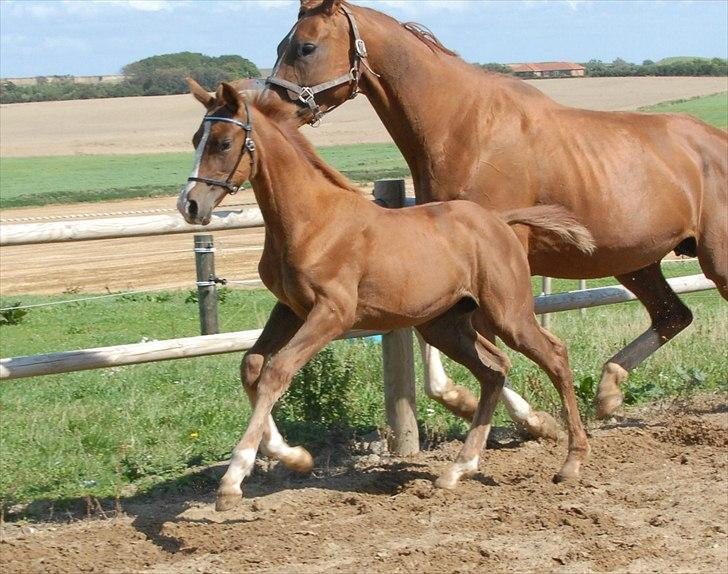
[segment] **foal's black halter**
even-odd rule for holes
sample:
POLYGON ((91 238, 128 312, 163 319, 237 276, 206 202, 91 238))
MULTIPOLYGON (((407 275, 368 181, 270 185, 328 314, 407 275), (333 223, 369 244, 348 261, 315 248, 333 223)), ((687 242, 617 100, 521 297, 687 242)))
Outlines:
POLYGON ((252 116, 247 102, 244 103, 247 119, 247 123, 243 123, 237 120, 230 118, 215 116, 205 116, 202 121, 205 125, 203 137, 198 145, 203 151, 209 136, 210 127, 210 123, 215 122, 224 122, 236 125, 243 129, 245 133, 245 139, 233 169, 225 180, 214 179, 194 176, 188 178, 187 182, 201 182, 213 186, 218 186, 226 189, 229 194, 233 194, 237 193, 244 182, 238 185, 233 185, 232 180, 246 151, 250 153, 251 177, 253 177, 255 168, 255 155, 256 147, 252 138, 252 116))
POLYGON ((328 81, 310 87, 302 86, 272 75, 266 78, 266 84, 279 86, 295 94, 298 102, 308 107, 313 114, 313 119, 310 123, 315 126, 325 114, 333 110, 337 106, 333 106, 323 112, 315 100, 315 95, 343 84, 354 83, 348 99, 353 99, 359 92, 358 88, 361 75, 360 65, 364 65, 369 71, 373 73, 366 62, 367 54, 366 46, 360 35, 356 21, 353 14, 348 7, 341 5, 341 9, 349 21, 354 41, 354 54, 352 66, 348 73, 328 81))

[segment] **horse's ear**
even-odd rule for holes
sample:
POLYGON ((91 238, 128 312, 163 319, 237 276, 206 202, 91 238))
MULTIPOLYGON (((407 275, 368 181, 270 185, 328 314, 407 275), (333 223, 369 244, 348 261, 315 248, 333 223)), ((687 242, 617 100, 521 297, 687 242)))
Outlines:
POLYGON ((301 8, 302 11, 308 10, 320 7, 325 14, 331 15, 335 13, 338 9, 342 0, 300 0, 301 8))
POLYGON ((324 13, 328 15, 333 15, 339 8, 342 0, 322 0, 321 7, 324 13))
POLYGON ((191 77, 187 77, 186 81, 190 88, 192 95, 209 110, 214 106, 215 98, 212 94, 208 93, 204 88, 191 77))
POLYGON ((235 115, 243 104, 243 97, 237 89, 227 82, 222 82, 219 87, 215 96, 219 105, 227 106, 235 115))

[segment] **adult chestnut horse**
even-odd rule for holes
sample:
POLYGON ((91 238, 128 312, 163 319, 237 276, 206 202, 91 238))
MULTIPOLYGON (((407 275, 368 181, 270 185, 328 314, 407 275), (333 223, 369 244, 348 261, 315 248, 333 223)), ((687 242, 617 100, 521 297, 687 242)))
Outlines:
MULTIPOLYGON (((485 445, 492 415, 510 364, 508 356, 474 330, 470 317, 477 317, 507 344, 537 363, 550 377, 562 399, 569 429, 569 453, 556 479, 576 478, 589 449, 578 411, 566 349, 558 339, 539 326, 535 317, 527 255, 509 225, 522 224, 558 234, 563 243, 588 252, 593 246, 588 231, 559 206, 535 206, 497 214, 468 201, 437 203, 399 210, 386 210, 367 200, 338 173, 323 162, 299 131, 297 122, 279 100, 250 92, 247 97, 225 82, 205 103, 208 111, 194 139, 197 150, 194 171, 178 200, 178 208, 189 223, 208 224, 214 207, 249 179, 266 225, 265 244, 259 268, 261 278, 278 300, 260 337, 244 357, 241 371, 254 410, 248 428, 234 452, 218 491, 216 509, 227 510, 240 501, 242 479, 250 473, 258 447, 284 460, 293 451, 281 440, 271 416, 271 408, 288 387, 295 372, 327 344, 352 328, 388 330, 414 326, 425 340, 467 367, 481 383, 481 396, 467 437, 458 458, 437 480, 438 487, 454 488, 462 476, 477 472, 480 452, 485 445), (409 245, 406 259, 392 255, 392 244, 409 245), (440 273, 429 273, 434 265, 440 273)), ((302 471, 311 466, 311 458, 301 449, 292 453, 302 471)))
MULTIPOLYGON (((639 298, 651 316, 651 327, 606 362, 597 394, 598 416, 608 416, 623 403, 619 386, 636 366, 691 323, 692 314, 666 283, 659 262, 669 251, 697 256, 704 274, 715 283, 721 295, 728 299, 728 134, 693 118, 677 115, 587 111, 560 105, 521 80, 475 68, 444 47, 429 32, 414 24, 403 24, 382 13, 338 0, 302 0, 298 21, 280 45, 278 61, 268 84, 283 100, 298 106, 301 123, 317 120, 326 112, 360 92, 366 95, 408 163, 419 203, 466 198, 496 210, 555 203, 568 209, 592 232, 597 248, 592 254, 573 249, 557 250, 542 241, 539 229, 520 228, 519 235, 528 250, 532 274, 566 278, 594 278, 612 275, 639 298)), ((440 366, 430 367, 445 376, 440 366)))

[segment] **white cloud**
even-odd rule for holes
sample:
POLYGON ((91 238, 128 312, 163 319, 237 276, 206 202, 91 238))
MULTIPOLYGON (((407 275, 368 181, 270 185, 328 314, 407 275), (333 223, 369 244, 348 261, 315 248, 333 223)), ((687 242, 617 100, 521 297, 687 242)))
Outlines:
POLYGON ((385 10, 388 8, 398 10, 409 15, 414 15, 426 12, 449 11, 463 11, 474 7, 479 4, 484 4, 484 1, 466 0, 364 0, 356 4, 365 5, 378 10, 385 10))

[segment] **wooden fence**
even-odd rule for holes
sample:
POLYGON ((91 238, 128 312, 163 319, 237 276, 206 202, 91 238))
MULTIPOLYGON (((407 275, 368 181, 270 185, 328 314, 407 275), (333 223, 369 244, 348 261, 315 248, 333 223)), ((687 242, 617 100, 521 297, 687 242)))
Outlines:
MULTIPOLYGON (((243 351, 249 349, 260 334, 259 330, 244 331, 38 355, 0 359, 0 380, 5 380, 85 370, 243 351)), ((179 215, 163 215, 64 222, 0 225, 0 246, 116 238, 256 227, 264 225, 259 209, 252 207, 238 212, 216 212, 210 225, 204 227, 187 225, 179 215)), ((370 331, 352 331, 342 338, 363 337, 382 333, 383 372, 387 421, 391 429, 390 448, 396 454, 404 455, 416 452, 419 447, 415 410, 414 356, 412 331, 408 329, 385 333, 370 331)), ((550 294, 535 297, 536 314, 540 314, 605 305, 634 300, 634 295, 621 285, 550 294)), ((375 202, 388 207, 400 207, 408 204, 402 180, 383 180, 375 184, 375 202)), ((677 294, 714 289, 715 285, 701 274, 668 280, 677 294)))

